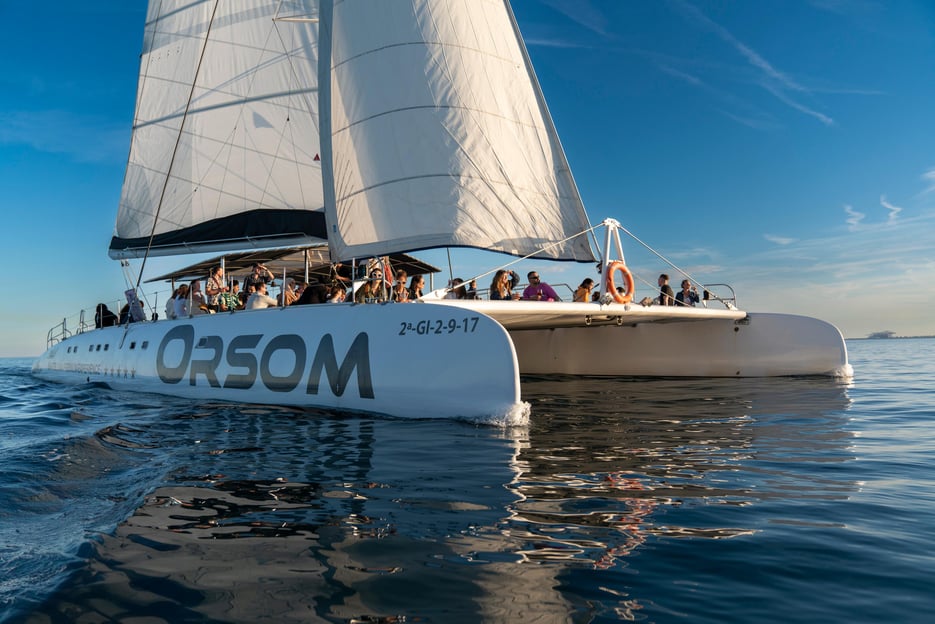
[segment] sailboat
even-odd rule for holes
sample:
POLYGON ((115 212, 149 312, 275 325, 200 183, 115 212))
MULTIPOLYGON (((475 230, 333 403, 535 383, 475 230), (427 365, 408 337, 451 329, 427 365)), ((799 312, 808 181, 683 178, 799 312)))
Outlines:
POLYGON ((601 264, 600 298, 593 302, 489 301, 450 299, 433 292, 414 303, 314 305, 135 323, 49 337, 49 348, 33 365, 36 376, 59 382, 100 382, 119 389, 169 394, 200 400, 222 400, 372 412, 405 417, 449 417, 517 422, 529 417, 520 393, 520 373, 547 374, 705 376, 851 375, 843 337, 834 325, 803 316, 748 313, 717 297, 699 307, 641 305, 632 301, 633 284, 620 241, 621 225, 612 218, 591 226, 508 0, 344 0, 151 0, 146 22, 130 154, 109 255, 121 260, 156 256, 326 244, 332 261, 351 261, 436 248, 476 248, 522 258, 601 264), (691 345, 698 358, 680 357, 683 346, 691 345), (614 288, 614 279, 624 278, 625 293, 614 288))

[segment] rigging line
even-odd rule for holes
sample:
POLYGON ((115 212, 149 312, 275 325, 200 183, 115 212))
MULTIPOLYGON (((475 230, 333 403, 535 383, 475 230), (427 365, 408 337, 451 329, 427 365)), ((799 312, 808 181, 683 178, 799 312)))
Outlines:
POLYGON ((665 263, 683 275, 692 282, 697 284, 703 287, 703 282, 695 278, 689 273, 675 264, 670 260, 658 252, 627 229, 621 225, 619 223, 617 227, 652 253, 665 263))
POLYGON ((150 235, 134 289, 139 290, 143 273, 151 248, 170 178, 189 112, 192 102, 194 92, 211 33, 220 0, 216 0, 206 32, 204 42, 194 74, 187 103, 181 122, 165 179, 157 206, 150 235))
MULTIPOLYGON (((583 235, 592 234, 598 228, 605 224, 600 223, 580 232, 561 240, 556 241, 537 250, 525 256, 516 259, 506 264, 496 267, 489 271, 477 275, 466 281, 468 282, 482 278, 492 274, 501 269, 505 269, 539 254, 547 250, 552 247, 561 245, 568 241, 583 235)), ((447 287, 444 292, 449 292, 455 288, 447 287)))

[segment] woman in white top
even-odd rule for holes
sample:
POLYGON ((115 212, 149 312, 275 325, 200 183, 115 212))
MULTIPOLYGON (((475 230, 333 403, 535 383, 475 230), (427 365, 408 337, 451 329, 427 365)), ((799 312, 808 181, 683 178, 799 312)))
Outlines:
POLYGON ((186 283, 179 287, 176 295, 174 299, 174 318, 186 318, 190 316, 189 291, 189 287, 186 283))

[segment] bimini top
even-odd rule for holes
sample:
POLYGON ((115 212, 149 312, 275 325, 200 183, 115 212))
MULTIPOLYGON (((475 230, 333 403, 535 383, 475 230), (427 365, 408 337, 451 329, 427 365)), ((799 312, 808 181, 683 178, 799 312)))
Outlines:
MULTIPOLYGON (((249 274, 254 263, 264 264, 278 279, 282 279, 284 269, 287 276, 300 282, 305 279, 307 264, 310 281, 328 282, 331 277, 331 264, 327 246, 321 245, 313 247, 291 247, 226 254, 198 262, 171 272, 147 280, 148 283, 166 281, 187 281, 206 278, 213 267, 220 265, 223 258, 226 274, 236 276, 249 274)), ((392 270, 404 269, 408 275, 430 274, 439 273, 441 269, 407 254, 390 254, 389 261, 392 270)))

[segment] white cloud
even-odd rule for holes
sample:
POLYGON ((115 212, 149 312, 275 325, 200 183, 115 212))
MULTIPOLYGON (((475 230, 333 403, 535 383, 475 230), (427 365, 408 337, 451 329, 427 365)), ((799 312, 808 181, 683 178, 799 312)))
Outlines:
POLYGON ((0 112, 0 144, 25 144, 40 152, 67 155, 79 162, 115 162, 126 157, 127 146, 130 133, 129 122, 122 124, 103 118, 77 114, 66 111, 47 110, 43 111, 18 111, 0 112))
POLYGON ((846 221, 848 224, 850 231, 855 231, 858 229, 860 222, 864 219, 866 215, 853 209, 853 207, 849 205, 844 205, 844 210, 849 216, 846 221))
POLYGON ((803 94, 810 94, 811 90, 800 84, 791 77, 779 70, 755 50, 738 39, 728 30, 708 17, 700 10, 690 3, 683 0, 676 0, 675 5, 683 15, 691 19, 713 33, 732 47, 745 58, 748 64, 758 70, 761 86, 786 105, 805 114, 813 117, 826 125, 834 125, 834 121, 831 117, 805 105, 789 96, 788 92, 797 92, 803 94))
POLYGON ((928 171, 922 174, 922 180, 926 183, 927 187, 921 194, 926 194, 935 191, 935 168, 933 168, 928 171))
POLYGON ((782 237, 769 234, 764 234, 763 236, 766 240, 782 246, 788 245, 797 241, 798 240, 794 238, 782 237))
POLYGON ((544 4, 559 12, 585 28, 595 33, 603 36, 607 36, 607 20, 601 12, 587 0, 543 0, 544 4))
POLYGON ((888 217, 888 223, 892 223, 895 222, 899 213, 902 212, 903 208, 895 206, 887 201, 885 195, 881 195, 880 200, 881 205, 886 208, 890 211, 888 217))

